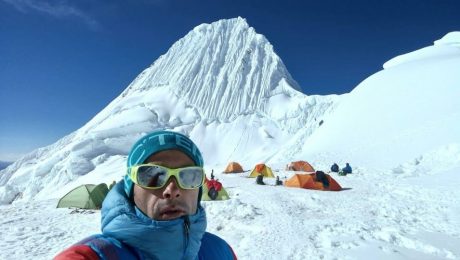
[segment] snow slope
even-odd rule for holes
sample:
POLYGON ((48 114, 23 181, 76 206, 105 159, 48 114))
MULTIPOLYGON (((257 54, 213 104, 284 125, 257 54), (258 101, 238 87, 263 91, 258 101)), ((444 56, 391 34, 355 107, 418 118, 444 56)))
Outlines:
POLYGON ((385 63, 384 70, 378 72, 361 82, 354 90, 341 100, 340 104, 332 114, 324 120, 324 124, 305 141, 301 152, 295 154, 290 151, 288 147, 273 160, 278 160, 284 157, 293 157, 328 160, 330 164, 335 161, 388 169, 414 160, 425 152, 434 151, 452 144, 460 144, 460 32, 455 32, 447 35, 433 45, 395 58, 385 63))

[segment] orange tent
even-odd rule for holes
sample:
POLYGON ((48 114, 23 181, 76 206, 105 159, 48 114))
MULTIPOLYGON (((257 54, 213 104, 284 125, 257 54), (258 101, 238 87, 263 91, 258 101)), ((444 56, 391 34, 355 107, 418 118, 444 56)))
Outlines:
POLYGON ((224 169, 224 173, 237 173, 244 172, 241 165, 239 163, 235 162, 230 162, 227 166, 225 170, 224 169))
POLYGON ((321 190, 339 191, 342 189, 341 187, 330 175, 326 174, 327 178, 329 181, 329 186, 328 188, 324 187, 323 183, 318 181, 315 181, 315 173, 311 173, 313 174, 296 174, 290 178, 291 179, 286 180, 284 185, 288 187, 296 187, 308 189, 321 190))
POLYGON ((298 171, 311 172, 315 172, 314 168, 307 162, 305 161, 297 161, 289 163, 286 170, 298 171))

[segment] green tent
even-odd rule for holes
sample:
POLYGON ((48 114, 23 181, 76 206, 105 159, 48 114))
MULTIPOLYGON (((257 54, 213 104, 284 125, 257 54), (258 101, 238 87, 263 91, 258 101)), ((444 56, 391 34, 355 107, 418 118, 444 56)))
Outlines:
POLYGON ((85 209, 99 209, 102 207, 102 203, 108 192, 107 184, 103 183, 98 185, 88 184, 82 185, 72 190, 60 199, 58 203, 57 208, 75 207, 85 209))

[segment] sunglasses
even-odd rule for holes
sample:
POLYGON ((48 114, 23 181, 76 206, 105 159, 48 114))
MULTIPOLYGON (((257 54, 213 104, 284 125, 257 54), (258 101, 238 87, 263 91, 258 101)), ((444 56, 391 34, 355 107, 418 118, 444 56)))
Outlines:
POLYGON ((132 181, 139 186, 146 189, 159 189, 163 188, 170 178, 170 177, 174 176, 178 185, 182 189, 190 190, 191 189, 196 189, 202 186, 204 182, 205 178, 204 168, 195 166, 182 168, 172 169, 158 165, 154 164, 141 164, 134 166, 128 168, 128 173, 132 181))

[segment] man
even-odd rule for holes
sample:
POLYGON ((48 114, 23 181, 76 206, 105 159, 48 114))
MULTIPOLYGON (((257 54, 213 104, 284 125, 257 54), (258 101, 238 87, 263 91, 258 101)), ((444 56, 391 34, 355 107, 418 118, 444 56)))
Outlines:
POLYGON ((204 179, 203 160, 200 152, 196 145, 187 137, 179 133, 168 131, 158 131, 145 136, 135 143, 129 154, 127 175, 109 193, 103 203, 101 214, 102 234, 92 236, 61 252, 55 259, 230 259, 236 259, 232 249, 224 240, 205 231, 207 222, 204 208, 200 204, 204 179))
POLYGON ((339 167, 337 163, 334 163, 331 167, 331 172, 339 172, 339 167))
POLYGON ((210 177, 212 181, 213 180, 214 180, 215 177, 213 173, 213 169, 212 169, 210 177))
POLYGON ((283 183, 279 178, 279 176, 276 176, 276 180, 275 185, 278 186, 279 185, 283 185, 283 183))
POLYGON ((264 177, 262 173, 261 174, 260 172, 256 178, 256 184, 262 185, 266 185, 265 184, 263 180, 263 176, 264 177))
POLYGON ((350 163, 346 163, 346 165, 342 170, 342 172, 346 174, 350 174, 352 173, 352 169, 350 165, 348 164, 350 163))

